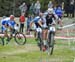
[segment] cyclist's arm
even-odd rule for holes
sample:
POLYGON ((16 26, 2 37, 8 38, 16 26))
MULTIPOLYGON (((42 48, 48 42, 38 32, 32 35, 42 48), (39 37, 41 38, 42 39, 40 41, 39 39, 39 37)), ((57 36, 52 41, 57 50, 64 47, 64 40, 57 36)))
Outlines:
POLYGON ((52 21, 53 19, 52 25, 56 25, 56 23, 53 17, 52 21))

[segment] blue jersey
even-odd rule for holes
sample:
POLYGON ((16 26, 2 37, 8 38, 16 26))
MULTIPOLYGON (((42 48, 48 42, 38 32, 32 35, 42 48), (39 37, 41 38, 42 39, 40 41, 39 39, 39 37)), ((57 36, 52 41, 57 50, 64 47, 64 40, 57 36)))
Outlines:
POLYGON ((58 16, 62 16, 63 11, 60 7, 60 10, 58 7, 56 10, 55 8, 55 12, 58 16))
POLYGON ((38 16, 34 18, 33 21, 34 23, 38 23, 38 22, 40 19, 40 17, 38 16))
POLYGON ((2 32, 6 31, 8 29, 3 25, 7 24, 8 26, 8 20, 9 22, 10 18, 4 18, 6 19, 2 19, 1 22, 1 28, 2 32))
POLYGON ((11 27, 14 27, 15 23, 15 21, 11 20, 9 19, 11 18, 6 18, 2 20, 1 19, 1 24, 4 25, 6 24, 11 27))
POLYGON ((8 22, 10 19, 11 18, 6 18, 1 20, 1 25, 9 24, 8 23, 8 22))
POLYGON ((13 29, 16 23, 14 22, 16 21, 11 20, 8 21, 8 26, 12 27, 13 29))

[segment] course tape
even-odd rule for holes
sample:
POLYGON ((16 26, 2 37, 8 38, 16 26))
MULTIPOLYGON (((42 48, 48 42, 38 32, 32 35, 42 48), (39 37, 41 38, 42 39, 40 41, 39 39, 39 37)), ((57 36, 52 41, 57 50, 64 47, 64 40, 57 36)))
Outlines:
MULTIPOLYGON (((64 40, 69 39, 75 39, 75 36, 55 36, 55 39, 66 39, 64 40)), ((27 39, 28 38, 34 38, 34 35, 25 35, 27 39)), ((5 34, 0 34, 0 37, 3 37, 4 35, 5 34)))

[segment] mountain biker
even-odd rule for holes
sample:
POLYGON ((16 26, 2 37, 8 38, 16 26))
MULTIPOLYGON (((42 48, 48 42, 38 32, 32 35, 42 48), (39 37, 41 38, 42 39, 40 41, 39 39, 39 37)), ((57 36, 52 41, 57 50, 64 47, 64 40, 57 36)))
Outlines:
MULTIPOLYGON (((35 30, 36 31, 37 31, 37 28, 42 28, 42 18, 41 18, 43 14, 41 11, 39 14, 39 16, 34 17, 34 18, 30 23, 30 29, 33 23, 34 23, 36 27, 35 30)), ((37 32, 34 33, 36 33, 35 36, 36 40, 37 39, 37 35, 36 37, 37 32)), ((40 29, 40 31, 41 31, 41 30, 40 29)))
POLYGON ((3 34, 4 32, 4 36, 8 37, 9 38, 8 34, 7 33, 7 29, 9 28, 11 33, 12 32, 13 32, 12 28, 14 28, 15 23, 14 19, 14 15, 10 15, 10 17, 7 17, 1 20, 1 24, 2 26, 1 29, 3 34))
POLYGON ((14 32, 14 27, 16 23, 14 19, 14 15, 10 15, 10 20, 8 21, 8 25, 11 32, 12 35, 14 32))
POLYGON ((52 24, 56 25, 55 24, 55 19, 58 19, 58 17, 55 13, 53 9, 54 8, 48 8, 47 13, 45 19, 46 17, 46 26, 47 28, 45 29, 43 34, 44 40, 43 39, 45 50, 47 49, 47 45, 48 41, 47 43, 48 32, 48 28, 51 23, 52 24))

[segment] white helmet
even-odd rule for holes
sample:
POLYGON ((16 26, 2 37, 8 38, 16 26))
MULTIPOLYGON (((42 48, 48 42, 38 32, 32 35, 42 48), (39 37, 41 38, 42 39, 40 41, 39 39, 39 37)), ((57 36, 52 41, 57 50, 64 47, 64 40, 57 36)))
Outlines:
POLYGON ((48 13, 52 14, 53 12, 53 8, 48 8, 47 12, 48 10, 48 13))

